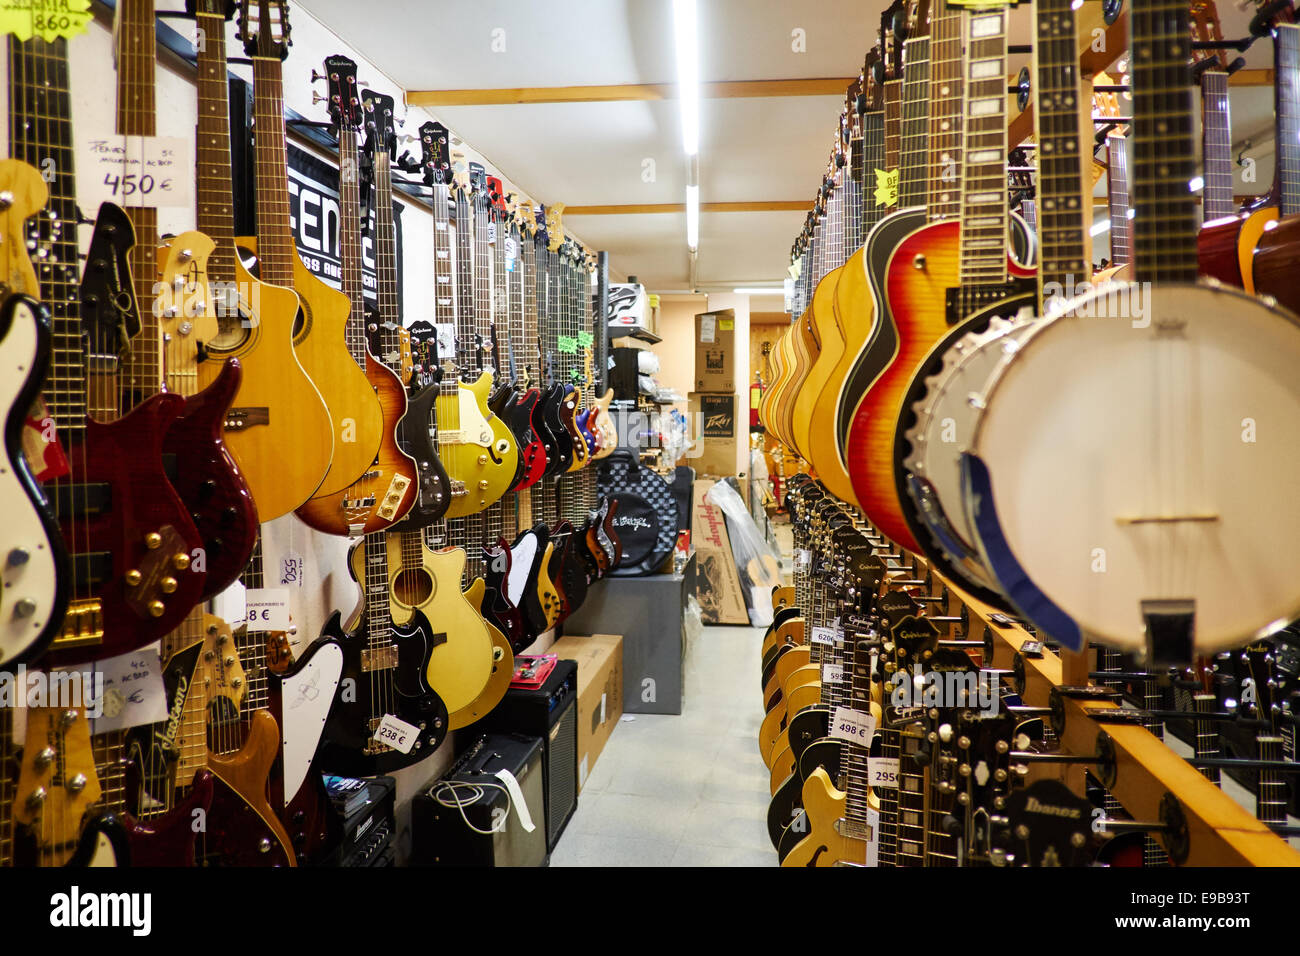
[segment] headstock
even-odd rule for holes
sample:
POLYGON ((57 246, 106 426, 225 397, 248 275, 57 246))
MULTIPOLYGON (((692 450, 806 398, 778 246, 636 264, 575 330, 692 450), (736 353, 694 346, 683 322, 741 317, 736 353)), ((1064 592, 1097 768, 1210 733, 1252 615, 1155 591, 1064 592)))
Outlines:
POLYGON ((930 0, 909 0, 907 18, 906 35, 905 39, 910 39, 928 36, 930 31, 930 25, 931 5, 930 0))
POLYGON ((359 130, 363 121, 362 105, 357 86, 357 67, 355 62, 345 56, 336 54, 326 58, 324 63, 327 85, 327 106, 332 124, 339 130, 359 130))
POLYGON ((382 153, 392 157, 396 150, 396 129, 394 115, 394 100, 392 96, 368 90, 362 92, 362 101, 364 108, 368 150, 373 154, 382 153))
POLYGON ((972 710, 964 710, 958 716, 954 751, 957 761, 958 779, 964 782, 964 799, 960 797, 965 807, 967 821, 966 854, 987 860, 993 847, 993 817, 1004 815, 1014 779, 1010 763, 1010 757, 1017 731, 1017 720, 1007 713, 987 714, 972 710))
POLYGON ((288 49, 292 44, 287 0, 239 0, 237 21, 238 37, 242 39, 246 53, 251 57, 273 58, 282 61, 288 56, 288 49))
POLYGON ((1271 732, 1276 732, 1277 716, 1280 709, 1277 698, 1282 684, 1277 680, 1276 661, 1273 645, 1265 642, 1257 642, 1244 649, 1242 655, 1253 685, 1257 718, 1267 724, 1271 732))
POLYGON ((1006 828, 1000 827, 994 841, 1008 865, 1032 867, 1086 866, 1091 860, 1093 805, 1087 799, 1077 796, 1061 782, 1053 779, 1041 779, 1023 789, 1013 792, 1006 800, 1006 828))
POLYGON ((882 83, 887 79, 901 79, 903 64, 903 44, 907 36, 907 0, 894 0, 881 14, 881 24, 879 36, 883 59, 878 69, 878 78, 882 83))
POLYGON ((199 14, 219 16, 224 20, 229 20, 236 12, 237 0, 186 0, 185 9, 191 14, 199 14))
POLYGON ((565 239, 565 233, 561 218, 565 205, 561 203, 553 203, 545 208, 545 219, 551 251, 557 251, 565 239))
POLYGON ((35 843, 43 862, 59 864, 65 861, 78 841, 85 815, 101 799, 102 789, 96 770, 88 719, 82 710, 46 707, 27 709, 27 726, 15 804, 15 821, 25 827, 35 843), (56 859, 47 858, 52 852, 56 859))
POLYGON ((499 222, 504 220, 507 212, 501 179, 491 176, 486 176, 486 186, 490 207, 494 220, 499 222))
POLYGON ((449 185, 452 177, 449 136, 446 127, 439 123, 428 121, 419 128, 421 147, 421 165, 425 182, 430 185, 449 185))

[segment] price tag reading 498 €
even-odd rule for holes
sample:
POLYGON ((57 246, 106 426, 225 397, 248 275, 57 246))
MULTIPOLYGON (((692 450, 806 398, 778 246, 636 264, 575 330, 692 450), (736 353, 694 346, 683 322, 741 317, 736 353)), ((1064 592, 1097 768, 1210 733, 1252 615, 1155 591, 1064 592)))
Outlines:
POLYGON ((870 746, 876 730, 876 719, 871 714, 840 706, 835 709, 832 719, 829 736, 864 746, 870 746))

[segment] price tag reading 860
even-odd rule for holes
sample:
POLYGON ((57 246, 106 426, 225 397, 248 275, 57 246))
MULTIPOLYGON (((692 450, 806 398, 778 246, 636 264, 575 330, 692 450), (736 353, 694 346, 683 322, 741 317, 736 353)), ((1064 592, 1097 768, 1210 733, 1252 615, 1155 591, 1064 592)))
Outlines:
POLYGON ((419 737, 419 728, 391 714, 385 714, 376 730, 373 739, 390 748, 405 754, 409 754, 419 737))
POLYGON ((864 746, 870 746, 876 727, 876 719, 870 714, 841 706, 836 708, 832 717, 829 736, 864 746))

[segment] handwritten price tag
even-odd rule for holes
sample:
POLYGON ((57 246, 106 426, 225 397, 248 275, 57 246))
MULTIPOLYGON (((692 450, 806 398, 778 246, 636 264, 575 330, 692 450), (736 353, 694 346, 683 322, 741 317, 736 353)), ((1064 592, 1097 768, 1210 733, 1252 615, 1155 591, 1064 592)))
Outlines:
POLYGON ((875 169, 876 185, 874 196, 877 206, 893 206, 898 202, 899 182, 899 170, 886 171, 875 169))
POLYGON ((71 38, 85 32, 87 24, 93 17, 89 0, 0 0, 0 35, 11 34, 21 41, 37 36, 49 43, 60 38, 71 38))
POLYGON ((79 172, 79 186, 85 190, 93 208, 106 200, 128 206, 143 206, 163 208, 192 208, 194 203, 192 148, 182 137, 114 137, 93 139, 83 145, 78 160, 85 170, 79 172))
POLYGON ((374 735, 374 739, 386 746, 407 755, 418 740, 419 728, 391 714, 385 714, 374 735))
POLYGON ((160 644, 156 642, 144 648, 97 662, 92 666, 102 677, 102 698, 91 701, 87 711, 95 718, 92 725, 92 733, 101 733, 161 722, 168 719, 168 704, 159 655, 160 644))
POLYGON ((868 764, 868 784, 875 789, 886 788, 897 788, 900 763, 899 758, 870 757, 868 764))
POLYGON ((580 348, 590 348, 594 342, 594 338, 592 333, 583 331, 578 333, 577 338, 577 343, 580 348))
POLYGON ((832 717, 829 736, 868 747, 875 733, 876 721, 872 715, 841 706, 836 708, 832 717))
POLYGON ((247 589, 246 595, 248 631, 286 631, 290 628, 289 611, 289 591, 285 588, 265 588, 261 589, 247 589))
POLYGON ((566 354, 576 354, 578 350, 577 340, 574 337, 560 334, 557 338, 557 348, 559 352, 566 354))
POLYGON ((305 561, 301 555, 291 552, 281 557, 281 565, 280 584, 302 587, 305 577, 304 573, 305 561))

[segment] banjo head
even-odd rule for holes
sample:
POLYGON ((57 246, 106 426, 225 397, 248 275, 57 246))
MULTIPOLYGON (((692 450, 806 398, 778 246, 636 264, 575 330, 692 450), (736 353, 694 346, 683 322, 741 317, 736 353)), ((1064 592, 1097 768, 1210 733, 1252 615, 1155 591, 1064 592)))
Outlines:
POLYGON ((1016 349, 1029 328, 1033 310, 1022 310, 1019 315, 992 318, 985 331, 968 333, 945 352, 941 369, 926 379, 924 396, 912 406, 917 423, 905 433, 911 451, 903 463, 907 492, 934 545, 939 548, 954 568, 978 586, 1000 593, 997 578, 980 557, 962 502, 961 453, 968 448, 979 409, 970 399, 983 394, 989 377, 1005 353, 1016 349))
POLYGON ((963 467, 966 519, 982 555, 1010 598, 1036 625, 1072 648, 1088 639, 1142 654, 1148 646, 1148 624, 1172 608, 1191 615, 1194 652, 1207 655, 1269 634, 1300 615, 1300 494, 1300 320, 1246 293, 1217 286, 1107 284, 1067 302, 1052 316, 1031 324, 1016 351, 1002 356, 988 381, 963 467))

